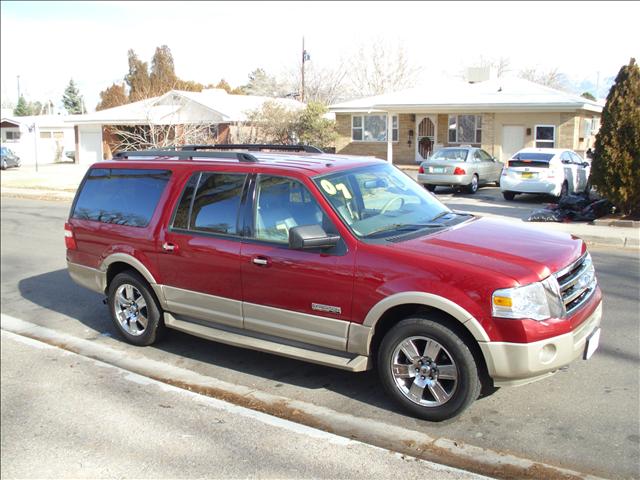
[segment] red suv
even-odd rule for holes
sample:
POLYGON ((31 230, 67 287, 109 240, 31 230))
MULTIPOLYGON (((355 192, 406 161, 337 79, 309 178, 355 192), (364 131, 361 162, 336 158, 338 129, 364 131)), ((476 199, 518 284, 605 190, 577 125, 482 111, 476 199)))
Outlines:
POLYGON ((96 163, 89 169, 77 193, 65 230, 69 274, 79 284, 107 296, 114 324, 126 340, 137 345, 151 345, 167 327, 212 340, 357 372, 376 367, 385 390, 415 416, 434 421, 455 417, 477 398, 482 385, 515 385, 541 379, 580 357, 588 359, 598 346, 602 297, 584 241, 564 233, 538 231, 528 227, 450 210, 401 171, 376 158, 324 154, 310 147, 269 147, 190 147, 180 150, 121 153, 114 160, 96 163))

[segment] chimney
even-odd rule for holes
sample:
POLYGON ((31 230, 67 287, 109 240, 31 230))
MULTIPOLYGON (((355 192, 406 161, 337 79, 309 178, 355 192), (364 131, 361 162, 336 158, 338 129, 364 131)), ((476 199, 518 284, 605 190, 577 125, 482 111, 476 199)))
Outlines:
POLYGON ((494 68, 490 66, 485 66, 483 67, 467 67, 465 74, 465 78, 468 83, 476 83, 485 81, 496 78, 496 73, 494 68))

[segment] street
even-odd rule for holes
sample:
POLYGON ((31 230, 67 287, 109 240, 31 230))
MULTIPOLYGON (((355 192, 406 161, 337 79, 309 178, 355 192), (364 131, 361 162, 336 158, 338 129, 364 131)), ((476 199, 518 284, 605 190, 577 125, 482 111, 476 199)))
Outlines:
MULTIPOLYGON (((127 344, 117 336, 101 297, 74 284, 66 272, 63 229, 70 203, 3 198, 1 210, 2 275, 1 296, 2 313, 83 339, 115 348, 125 356, 139 356, 257 391, 306 402, 358 417, 365 422, 382 422, 436 437, 442 437, 582 472, 612 478, 637 478, 640 474, 640 411, 638 333, 640 266, 637 249, 591 248, 600 285, 604 294, 603 329, 600 348, 589 362, 579 361, 550 379, 517 388, 505 388, 475 402, 465 414, 456 420, 435 424, 407 417, 380 390, 375 372, 355 374, 211 342, 173 331, 158 345, 141 349, 127 344)), ((3 471, 5 464, 5 445, 10 443, 9 432, 19 433, 4 423, 8 399, 3 388, 3 471)), ((331 476, 350 477, 349 472, 329 469, 309 472, 292 472, 293 476, 331 476)), ((216 476, 268 476, 270 471, 252 470, 248 467, 234 472, 216 472, 216 476)), ((159 471, 151 469, 133 476, 152 476, 159 471)), ((3 336, 3 387, 5 383, 5 345, 3 336)), ((148 385, 134 390, 143 398, 148 385)), ((57 375, 55 365, 51 363, 48 377, 57 375)), ((178 428, 179 423, 173 419, 166 428, 178 428)), ((355 465, 353 471, 360 475, 367 474, 355 465)), ((193 475, 206 475, 205 471, 194 471, 193 475)), ((46 473, 33 470, 36 477, 46 473)), ((182 441, 168 434, 176 443, 182 441)), ((107 474, 118 475, 119 470, 107 474)))

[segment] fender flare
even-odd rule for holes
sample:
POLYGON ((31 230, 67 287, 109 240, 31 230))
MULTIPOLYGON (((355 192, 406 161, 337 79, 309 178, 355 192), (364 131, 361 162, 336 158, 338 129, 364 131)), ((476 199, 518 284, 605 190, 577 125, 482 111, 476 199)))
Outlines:
POLYGON ((446 313, 455 319, 466 328, 477 342, 489 342, 490 338, 478 320, 462 307, 451 301, 441 296, 419 291, 412 291, 398 293, 382 299, 370 309, 362 325, 352 324, 349 334, 348 352, 370 355, 370 348, 377 323, 388 310, 397 306, 409 304, 417 304, 438 309, 446 313))

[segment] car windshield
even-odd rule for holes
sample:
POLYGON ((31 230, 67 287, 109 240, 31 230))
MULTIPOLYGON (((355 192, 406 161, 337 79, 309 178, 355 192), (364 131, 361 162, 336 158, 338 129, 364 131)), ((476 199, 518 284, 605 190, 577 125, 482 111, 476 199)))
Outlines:
POLYGON ((465 149, 443 149, 436 152, 429 160, 436 161, 466 161, 469 150, 465 149))
POLYGON ((450 210, 405 174, 388 164, 381 164, 346 171, 314 178, 314 181, 323 195, 354 234, 361 238, 383 238, 403 233, 447 226, 441 223, 433 223, 437 219, 442 219, 450 210))

